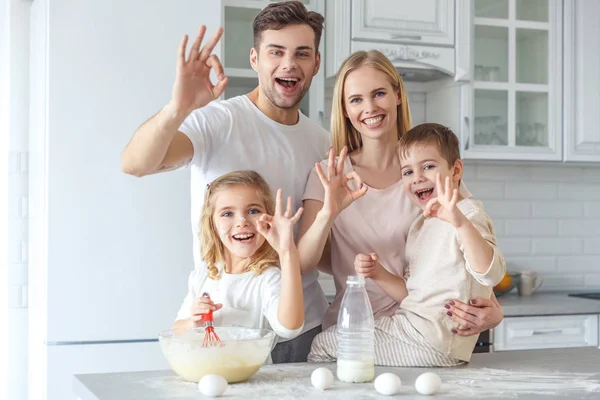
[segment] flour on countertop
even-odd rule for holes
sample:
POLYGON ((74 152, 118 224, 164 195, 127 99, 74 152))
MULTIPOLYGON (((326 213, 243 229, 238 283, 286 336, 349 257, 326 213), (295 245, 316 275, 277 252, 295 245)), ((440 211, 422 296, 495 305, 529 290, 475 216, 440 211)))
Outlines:
POLYGON ((485 368, 479 369, 450 369, 438 372, 442 378, 445 394, 460 397, 502 396, 509 398, 515 398, 525 394, 551 396, 567 396, 576 392, 598 393, 600 398, 600 369, 599 374, 569 373, 548 371, 540 372, 531 372, 515 371, 485 368))
MULTIPOLYGON (((442 386, 435 398, 517 398, 572 398, 583 393, 590 398, 600 397, 600 374, 570 373, 549 371, 528 372, 486 368, 473 369, 468 368, 446 368, 426 369, 422 371, 433 371, 442 378, 442 386)), ((342 383, 336 377, 330 389, 322 391, 313 387, 310 381, 311 372, 316 368, 315 364, 287 366, 280 364, 263 366, 249 381, 230 385, 222 399, 243 399, 252 398, 284 400, 289 399, 339 399, 343 400, 362 399, 389 399, 389 396, 379 395, 375 390, 372 382, 359 384, 342 383)), ((139 379, 140 384, 156 391, 157 398, 180 399, 204 399, 194 383, 187 382, 176 376, 158 376, 154 378, 139 379)), ((395 396, 421 398, 414 388, 414 379, 418 376, 413 373, 407 376, 400 370, 394 370, 402 381, 401 391, 395 396)), ((391 369, 376 366, 376 376, 391 369)), ((335 365, 323 365, 331 370, 335 374, 335 365)))

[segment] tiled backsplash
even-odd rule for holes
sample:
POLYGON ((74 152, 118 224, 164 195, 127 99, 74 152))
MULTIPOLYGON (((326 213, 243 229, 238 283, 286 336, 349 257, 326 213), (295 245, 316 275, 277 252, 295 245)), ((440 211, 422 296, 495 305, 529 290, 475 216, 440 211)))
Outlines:
MULTIPOLYGON (((493 220, 500 248, 505 257, 509 271, 535 270, 545 279, 541 290, 567 290, 600 289, 600 167, 580 167, 564 165, 518 165, 506 162, 489 163, 466 161, 465 166, 464 181, 475 198, 482 201, 485 209, 493 220)), ((326 294, 334 294, 335 290, 331 277, 321 274, 321 282, 326 294)))
POLYGON ((495 165, 467 162, 465 168, 465 182, 475 198, 482 200, 486 210, 493 219, 500 247, 507 261, 509 270, 516 271, 527 269, 535 270, 544 277, 544 290, 600 288, 600 167, 510 165, 495 165))

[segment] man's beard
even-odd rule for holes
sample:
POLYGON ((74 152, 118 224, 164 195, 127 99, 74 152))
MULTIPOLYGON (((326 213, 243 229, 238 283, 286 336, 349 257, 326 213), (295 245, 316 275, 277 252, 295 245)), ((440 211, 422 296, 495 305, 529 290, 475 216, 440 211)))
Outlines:
MULTIPOLYGON (((267 90, 263 90, 266 96, 273 105, 281 109, 290 109, 295 107, 299 105, 307 93, 310 87, 310 82, 308 82, 308 85, 304 85, 301 93, 296 97, 294 102, 290 105, 282 103, 286 100, 283 101, 279 99, 275 88, 268 88, 267 90)), ((287 101, 291 98, 286 98, 287 101)), ((276 83, 273 84, 276 85, 276 83)))

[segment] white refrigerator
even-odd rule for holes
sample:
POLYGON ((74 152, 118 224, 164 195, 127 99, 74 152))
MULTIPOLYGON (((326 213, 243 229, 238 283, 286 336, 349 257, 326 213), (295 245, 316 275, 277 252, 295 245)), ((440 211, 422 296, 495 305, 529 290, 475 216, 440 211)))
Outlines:
POLYGON ((221 24, 221 1, 105 0, 100 1, 34 0, 31 11, 30 110, 30 284, 29 386, 31 399, 72 399, 72 374, 168 368, 156 340, 159 332, 170 327, 187 289, 187 277, 193 266, 190 212, 189 171, 185 170, 138 178, 120 172, 120 153, 138 126, 162 107, 170 98, 175 71, 177 48, 183 33, 189 34, 192 42, 200 25, 206 24, 210 34, 221 24))

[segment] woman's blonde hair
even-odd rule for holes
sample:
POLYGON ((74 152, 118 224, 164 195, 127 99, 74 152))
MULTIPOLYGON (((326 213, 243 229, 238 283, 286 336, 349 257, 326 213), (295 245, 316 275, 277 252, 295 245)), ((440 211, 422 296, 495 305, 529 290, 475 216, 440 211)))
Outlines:
POLYGON ((389 79, 394 91, 399 93, 400 97, 400 103, 397 107, 397 126, 398 139, 412 127, 409 104, 403 81, 398 72, 388 58, 383 54, 375 49, 369 51, 358 51, 354 53, 343 62, 338 73, 333 92, 332 114, 331 123, 332 145, 335 153, 338 154, 344 146, 348 146, 348 152, 350 153, 355 150, 362 148, 362 139, 360 134, 354 127, 349 119, 345 116, 344 99, 344 84, 349 73, 361 67, 366 65, 386 74, 389 79))
MULTIPOLYGON (((217 279, 219 274, 217 263, 225 263, 225 248, 219 236, 213 217, 215 210, 214 198, 217 193, 235 186, 243 185, 256 188, 264 203, 266 214, 273 215, 275 208, 275 202, 270 187, 261 175, 254 171, 237 171, 220 176, 207 186, 200 222, 201 259, 207 264, 208 276, 212 279, 217 279)), ((257 274, 261 274, 266 268, 277 265, 279 260, 278 255, 266 240, 263 244, 250 258, 245 271, 253 271, 257 274)))

